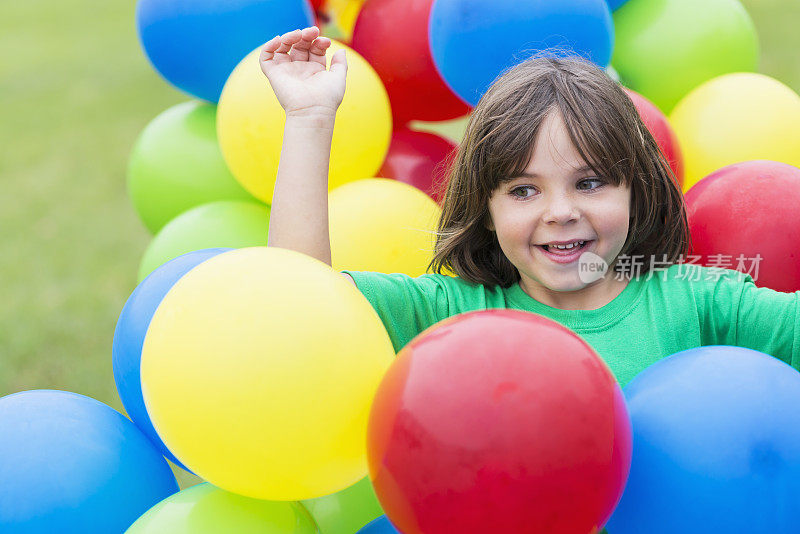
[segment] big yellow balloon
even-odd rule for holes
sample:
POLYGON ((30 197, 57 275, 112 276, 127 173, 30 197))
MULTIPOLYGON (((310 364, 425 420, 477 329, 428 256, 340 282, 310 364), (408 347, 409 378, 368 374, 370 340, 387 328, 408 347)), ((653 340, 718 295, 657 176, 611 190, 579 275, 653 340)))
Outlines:
POLYGON ((141 381, 146 408, 161 439, 180 461, 196 474, 219 488, 244 496, 270 500, 298 500, 318 497, 344 489, 366 476, 366 424, 371 401, 378 384, 394 356, 393 346, 377 314, 355 287, 327 265, 297 252, 273 247, 251 247, 226 252, 207 260, 183 276, 168 292, 152 318, 142 350, 141 381))
POLYGON ((329 222, 333 270, 360 270, 390 273, 403 273, 413 277, 424 274, 433 254, 436 231, 441 209, 426 193, 412 186, 392 179, 380 178, 370 178, 347 184, 329 192, 329 222))
POLYGON ((784 84, 766 75, 750 73, 735 73, 717 77, 697 87, 679 102, 669 118, 682 148, 685 166, 684 192, 711 172, 730 164, 752 160, 774 160, 800 167, 800 96, 784 84))
MULTIPOLYGON (((259 47, 242 60, 228 78, 220 98, 217 113, 217 133, 223 156, 235 178, 252 194, 259 199, 271 204, 276 180, 285 123, 285 114, 258 63, 259 47)), ((388 151, 392 128, 391 110, 387 93, 378 75, 365 59, 346 45, 333 41, 328 50, 328 63, 332 54, 344 47, 347 51, 348 70, 346 94, 337 113, 333 136, 329 172, 329 189, 356 179, 376 175, 388 151)))

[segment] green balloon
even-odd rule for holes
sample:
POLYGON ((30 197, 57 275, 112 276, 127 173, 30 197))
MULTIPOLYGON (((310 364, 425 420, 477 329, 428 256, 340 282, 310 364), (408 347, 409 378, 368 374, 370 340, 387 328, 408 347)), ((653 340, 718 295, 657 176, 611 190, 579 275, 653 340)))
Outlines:
POLYGON ((615 25, 615 45, 611 63, 625 85, 648 98, 668 115, 679 100, 697 86, 710 79, 726 73, 755 71, 758 64, 759 45, 755 26, 746 10, 738 0, 630 0, 612 14, 615 25))
POLYGON ((321 534, 353 534, 373 520, 384 515, 369 478, 365 478, 355 484, 337 493, 313 499, 302 501, 316 522, 321 534))
POLYGON ((138 276, 139 283, 161 265, 183 254, 200 249, 223 247, 238 248, 267 245, 270 209, 267 205, 248 201, 217 201, 192 208, 169 222, 152 240, 145 252, 140 264, 138 276))
POLYGON ((202 483, 174 494, 157 504, 142 516, 127 530, 125 534, 221 534, 226 533, 249 534, 313 534, 318 532, 313 520, 305 509, 298 503, 259 500, 241 496, 224 491, 208 483, 202 483))
POLYGON ((194 206, 218 200, 245 200, 259 202, 238 183, 228 169, 218 144, 216 132, 216 105, 197 101, 190 101, 171 107, 152 120, 140 135, 131 153, 128 168, 128 192, 136 210, 144 224, 154 235, 171 219, 194 206))

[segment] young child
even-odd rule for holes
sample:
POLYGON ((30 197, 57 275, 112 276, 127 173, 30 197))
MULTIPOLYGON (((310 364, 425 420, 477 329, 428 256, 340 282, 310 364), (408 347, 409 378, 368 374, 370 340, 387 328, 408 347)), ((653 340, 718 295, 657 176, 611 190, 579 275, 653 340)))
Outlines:
MULTIPOLYGON (((424 329, 454 314, 486 308, 514 308, 544 315, 572 329, 596 349, 623 386, 641 370, 669 354, 704 345, 736 345, 766 352, 798 368, 800 364, 800 292, 786 293, 756 287, 750 274, 680 263, 690 239, 682 195, 658 147, 626 93, 597 66, 581 58, 538 55, 506 71, 493 84, 474 109, 447 184, 430 273, 414 278, 401 274, 343 271, 371 303, 383 322, 397 351, 424 329), (591 277, 587 264, 609 268, 591 277), (457 277, 440 274, 447 268, 457 277)), ((284 139, 271 213, 268 245, 294 249, 331 265, 327 210, 327 175, 335 113, 344 96, 347 67, 344 51, 334 54, 328 71, 324 54, 330 43, 315 26, 276 37, 263 47, 260 64, 286 113, 284 139)))

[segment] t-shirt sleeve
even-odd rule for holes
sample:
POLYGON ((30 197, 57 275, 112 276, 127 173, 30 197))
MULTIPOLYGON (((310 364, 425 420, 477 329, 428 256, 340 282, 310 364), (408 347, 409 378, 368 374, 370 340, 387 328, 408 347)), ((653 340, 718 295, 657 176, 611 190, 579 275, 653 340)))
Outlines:
POLYGON ((717 336, 716 344, 733 345, 757 350, 774 356, 800 370, 800 291, 789 293, 776 291, 765 287, 757 287, 752 277, 748 274, 726 269, 726 273, 713 285, 713 292, 710 296, 713 304, 710 308, 709 326, 717 336))
POLYGON ((381 319, 397 352, 419 333, 446 317, 448 308, 447 293, 434 274, 426 274, 415 278, 401 273, 386 274, 377 272, 345 270, 340 272, 349 274, 353 279, 358 289, 370 303, 381 319))

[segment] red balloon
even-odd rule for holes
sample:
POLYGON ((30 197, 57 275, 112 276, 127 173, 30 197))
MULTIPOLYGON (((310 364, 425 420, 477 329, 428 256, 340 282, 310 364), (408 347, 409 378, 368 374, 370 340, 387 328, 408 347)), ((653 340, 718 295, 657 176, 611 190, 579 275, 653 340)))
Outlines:
POLYGON ((686 192, 685 198, 692 243, 690 254, 702 256, 699 263, 749 272, 758 286, 771 288, 778 291, 791 292, 800 290, 800 255, 794 245, 800 242, 800 169, 788 164, 764 160, 756 160, 726 166, 703 178, 686 192))
POLYGON ((378 497, 390 521, 404 534, 594 533, 608 520, 622 493, 630 466, 632 442, 630 422, 621 390, 608 367, 586 342, 563 326, 540 315, 509 309, 491 309, 457 315, 432 326, 404 347, 380 384, 371 410, 368 428, 368 458, 370 475, 378 497))
POLYGON ((310 4, 314 13, 315 25, 321 29, 330 22, 330 18, 324 9, 324 5, 326 2, 326 0, 310 0, 310 4))
POLYGON ((371 0, 365 3, 356 20, 352 40, 352 47, 367 59, 383 81, 388 93, 396 127, 411 120, 438 121, 456 118, 464 115, 470 111, 470 106, 462 101, 448 88, 435 68, 429 47, 428 22, 433 0, 371 0))
POLYGON ((630 89, 622 87, 633 102, 646 126, 655 139, 677 179, 678 184, 682 189, 684 178, 684 164, 678 139, 667 118, 655 105, 643 96, 630 89))
POLYGON ((436 202, 441 204, 443 190, 436 190, 437 187, 443 187, 447 177, 447 157, 456 149, 456 145, 450 140, 432 133, 415 131, 405 128, 401 128, 393 132, 391 143, 385 160, 378 176, 395 179, 416 187, 431 196, 436 202))

